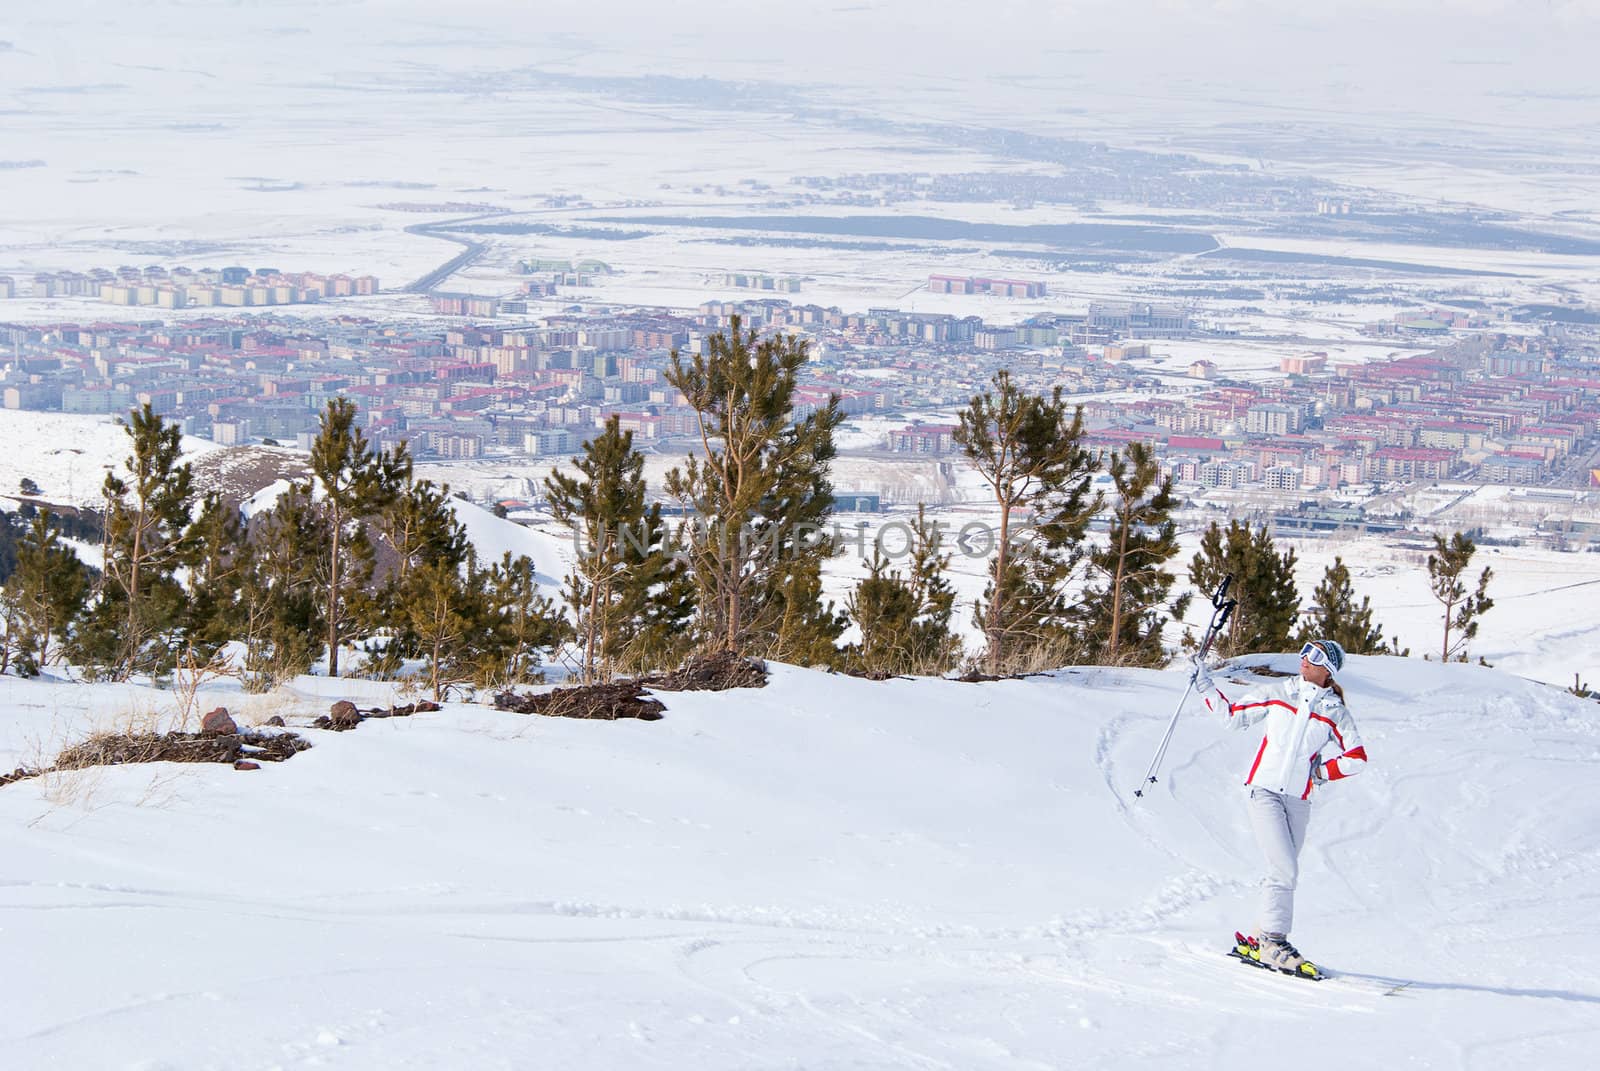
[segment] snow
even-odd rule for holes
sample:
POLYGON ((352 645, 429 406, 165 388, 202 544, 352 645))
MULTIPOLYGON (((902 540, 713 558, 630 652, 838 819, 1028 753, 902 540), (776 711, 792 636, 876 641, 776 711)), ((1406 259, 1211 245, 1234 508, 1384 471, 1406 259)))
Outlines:
POLYGON ((540 590, 548 596, 558 599, 562 582, 555 567, 571 560, 575 553, 570 543, 563 547, 558 537, 523 526, 513 521, 498 517, 489 511, 462 499, 450 498, 449 504, 455 517, 465 530, 468 539, 476 549, 481 563, 486 566, 498 563, 507 552, 513 557, 526 556, 535 563, 536 570, 535 579, 540 590))
MULTIPOLYGON (((105 475, 112 470, 123 476, 131 442, 126 429, 115 421, 127 418, 125 413, 113 417, 0 409, 0 504, 0 508, 14 508, 22 478, 34 480, 44 501, 80 506, 101 504, 105 475)), ((191 460, 198 454, 223 448, 207 440, 186 436, 180 441, 181 461, 191 460)))
POLYGON ((285 479, 278 479, 267 485, 240 503, 240 512, 247 520, 259 514, 268 512, 275 508, 280 498, 291 489, 292 481, 285 479))
MULTIPOLYGON (((1142 801, 1131 796, 1184 685, 1179 672, 1070 669, 1041 678, 977 685, 931 680, 868 682, 779 666, 766 690, 670 694, 660 723, 547 721, 462 704, 341 734, 302 729, 316 746, 286 763, 243 775, 224 767, 123 767, 17 783, 0 790, 0 926, 14 970, 0 975, 8 1066, 373 1068, 540 1067, 1224 1068, 1329 1044, 1342 1066, 1586 1066, 1600 1027, 1600 936, 1592 925, 1592 887, 1600 865, 1600 719, 1594 703, 1486 668, 1355 657, 1342 676, 1374 762, 1365 775, 1321 790, 1303 859, 1296 943, 1342 976, 1317 985, 1249 970, 1220 955, 1233 929, 1251 925, 1256 861, 1238 785, 1256 743, 1193 709, 1181 721, 1160 782, 1142 801)), ((7 678, 0 682, 0 767, 30 759, 32 739, 173 704, 166 692, 7 678)), ((261 704, 302 725, 336 697, 386 703, 390 685, 308 678, 274 697, 243 697, 219 684, 202 701, 261 704)))

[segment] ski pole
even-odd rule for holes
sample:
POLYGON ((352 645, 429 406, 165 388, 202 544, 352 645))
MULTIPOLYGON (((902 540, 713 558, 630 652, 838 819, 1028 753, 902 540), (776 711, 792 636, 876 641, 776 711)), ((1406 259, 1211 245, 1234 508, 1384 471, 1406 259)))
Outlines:
MULTIPOLYGON (((1229 573, 1223 579, 1211 599, 1213 612, 1195 658, 1196 664, 1203 662, 1216 636, 1228 619, 1236 605, 1236 600, 1227 599, 1226 595, 1233 578, 1229 573)), ((1192 674, 1182 697, 1174 712, 1140 787, 1134 793, 1135 797, 1142 797, 1145 785, 1156 783, 1156 774, 1163 761, 1180 716, 1194 685, 1192 674)))

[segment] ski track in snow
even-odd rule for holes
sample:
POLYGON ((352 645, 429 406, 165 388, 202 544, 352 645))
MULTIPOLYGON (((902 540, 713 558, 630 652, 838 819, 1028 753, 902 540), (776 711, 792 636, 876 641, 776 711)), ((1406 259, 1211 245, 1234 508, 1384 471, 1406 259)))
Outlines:
MULTIPOLYGON (((28 970, 0 973, 0 1042, 9 1066, 248 1069, 498 1067, 882 1068, 1233 1067, 1269 1048, 1335 1036, 1345 1066, 1583 1067, 1600 1031, 1600 946, 1591 922, 1600 867, 1600 806, 1591 789, 1600 754, 1600 709, 1554 689, 1484 669, 1389 659, 1355 659, 1346 683, 1373 762, 1368 773, 1319 794, 1303 859, 1296 941, 1332 973, 1320 984, 1270 975, 1226 958, 1231 930, 1250 928, 1257 866, 1237 784, 1255 742, 1190 700, 1155 791, 1131 797, 1182 688, 1181 673, 1097 670, 978 685, 919 680, 870 683, 779 667, 764 691, 668 695, 664 722, 600 724, 524 718, 464 705, 333 734, 310 730, 313 750, 254 775, 205 766, 176 770, 182 789, 151 804, 146 769, 89 770, 53 787, 26 781, 0 790, 0 945, 28 970)), ((154 692, 3 679, 0 766, 17 761, 63 717, 79 728, 164 700, 154 692)), ((336 693, 374 702, 390 685, 303 679, 286 699, 291 722, 307 722, 336 693)))

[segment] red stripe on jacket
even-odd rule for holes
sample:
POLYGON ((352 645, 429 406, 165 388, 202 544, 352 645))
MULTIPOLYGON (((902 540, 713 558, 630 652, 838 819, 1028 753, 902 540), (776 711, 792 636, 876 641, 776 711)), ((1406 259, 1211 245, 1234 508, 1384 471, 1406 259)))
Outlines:
POLYGON ((1230 704, 1230 716, 1244 710, 1266 706, 1278 706, 1291 711, 1299 710, 1295 705, 1279 699, 1269 699, 1250 703, 1236 704, 1230 704))
POLYGON ((1264 734, 1261 743, 1254 761, 1251 767, 1245 783, 1249 784, 1253 783, 1253 778, 1256 773, 1268 744, 1267 738, 1264 734))
POLYGON ((1339 758, 1349 758, 1355 760, 1366 761, 1367 757, 1364 746, 1359 746, 1326 763, 1328 780, 1335 780, 1350 776, 1339 768, 1338 764, 1339 758))
POLYGON ((1323 722, 1329 726, 1333 734, 1341 749, 1345 748, 1345 744, 1336 724, 1330 718, 1314 713, 1309 713, 1309 717, 1315 720, 1323 722))

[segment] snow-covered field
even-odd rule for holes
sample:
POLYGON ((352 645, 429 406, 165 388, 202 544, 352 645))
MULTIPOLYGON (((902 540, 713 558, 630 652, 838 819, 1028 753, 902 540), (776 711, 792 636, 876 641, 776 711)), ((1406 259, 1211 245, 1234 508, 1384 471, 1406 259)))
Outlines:
MULTIPOLYGON (((822 204, 797 178, 859 173, 1056 172, 1060 166, 937 135, 937 125, 1000 128, 1201 157, 1330 182, 1411 204, 1494 203, 1543 228, 1591 234, 1595 171, 1583 63, 1555 61, 1584 38, 1562 20, 1593 21, 1580 3, 1516 22, 1539 41, 1539 63, 1514 63, 1509 39, 1486 66, 1456 62, 1444 39, 1464 31, 1449 18, 1386 34, 1336 14, 1316 28, 1253 18, 1249 35, 1227 29, 1228 19, 1172 10, 1138 18, 1123 4, 1011 3, 994 19, 956 3, 851 5, 766 31, 726 0, 704 0, 666 10, 635 0, 574 6, 529 20, 509 0, 470 0, 442 10, 419 0, 306 0, 208 5, 175 0, 66 1, 16 10, 0 37, 0 103, 15 136, 0 156, 0 201, 28 207, 0 217, 0 274, 152 264, 268 264, 285 269, 373 273, 394 289, 454 256, 458 246, 405 230, 483 206, 578 232, 491 236, 485 261, 448 281, 450 289, 504 291, 519 257, 599 257, 622 271, 567 299, 677 306, 750 295, 722 286, 721 273, 751 270, 808 277, 800 299, 855 309, 881 305, 996 316, 1081 309, 1090 299, 1129 299, 1167 268, 1063 272, 951 242, 895 242, 892 249, 800 248, 726 231, 672 226, 629 241, 592 232, 594 216, 893 212, 1005 223, 1108 222, 1099 207, 1217 231, 1244 246, 1526 273, 1526 280, 1489 280, 1495 292, 1529 300, 1545 282, 1600 297, 1598 259, 1325 239, 1262 239, 1251 232, 1261 213, 1245 204, 1228 227, 1157 204, 822 204), (913 293, 930 272, 1048 275, 1052 301, 1014 304, 913 293), (748 37, 780 33, 793 55, 750 53, 748 37), (1340 55, 1328 66, 1296 59, 1312 47, 1340 55), (1409 46, 1419 27, 1432 44, 1425 56, 1409 46), (1294 47, 1260 47, 1257 35, 1282 38, 1294 47), (1358 48, 1332 43, 1359 32, 1358 48)), ((78 303, 17 300, 0 305, 6 319, 59 319, 78 303)), ((1280 265, 1272 273, 1284 281, 1326 269, 1280 265)), ((334 315, 350 306, 332 303, 299 312, 334 315)), ((1217 264, 1179 259, 1178 270, 1217 264)))
MULTIPOLYGON (((255 773, 208 766, 119 767, 22 782, 0 789, 0 1008, 5 1066, 136 1069, 683 1068, 1225 1068, 1282 1060, 1306 1067, 1589 1067, 1600 1029, 1600 937, 1591 920, 1600 860, 1600 706, 1493 670, 1356 657, 1342 676, 1373 761, 1366 775, 1320 790, 1303 859, 1296 942, 1337 976, 1321 984, 1261 974, 1221 956, 1233 929, 1252 925, 1257 861, 1238 786, 1255 744, 1193 709, 1180 723, 1161 782, 1141 801, 1131 795, 1184 685, 1180 672, 1072 670, 1021 682, 863 681, 780 667, 764 691, 670 694, 660 723, 544 720, 463 705, 336 734, 306 729, 314 749, 255 773)), ((0 768, 32 759, 65 731, 171 711, 172 696, 139 688, 0 680, 0 768)), ((385 703, 386 685, 304 678, 279 695, 253 699, 219 688, 201 699, 303 725, 338 697, 385 703)))

